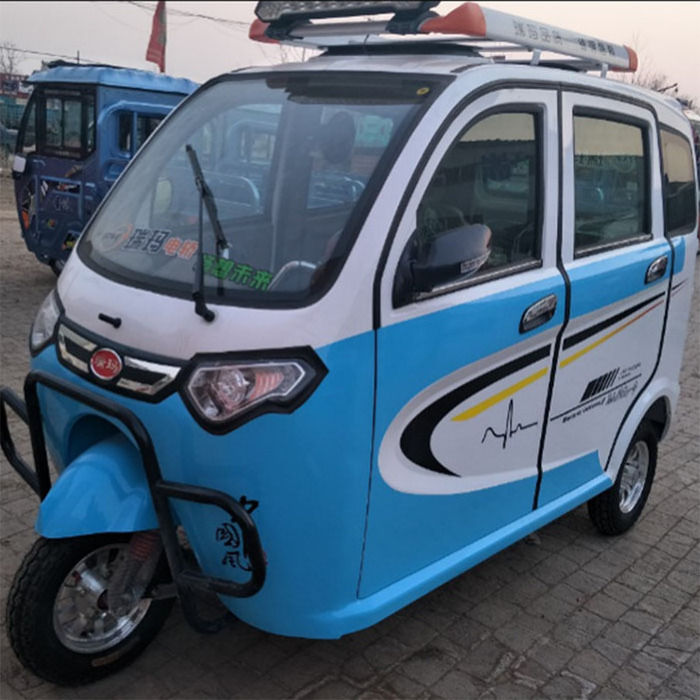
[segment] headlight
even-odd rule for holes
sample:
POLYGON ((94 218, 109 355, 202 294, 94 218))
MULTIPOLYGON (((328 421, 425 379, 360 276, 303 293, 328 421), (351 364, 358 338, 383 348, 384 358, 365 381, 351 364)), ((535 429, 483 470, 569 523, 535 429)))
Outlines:
POLYGON ((62 312, 62 308, 55 288, 43 301, 38 311, 33 324, 30 336, 30 349, 32 354, 36 354, 53 340, 54 331, 58 320, 62 312))
POLYGON ((325 374, 327 370, 313 352, 306 348, 303 357, 248 361, 204 361, 195 365, 185 382, 183 394, 188 405, 200 424, 212 432, 225 432, 265 412, 291 412, 308 398, 325 374))

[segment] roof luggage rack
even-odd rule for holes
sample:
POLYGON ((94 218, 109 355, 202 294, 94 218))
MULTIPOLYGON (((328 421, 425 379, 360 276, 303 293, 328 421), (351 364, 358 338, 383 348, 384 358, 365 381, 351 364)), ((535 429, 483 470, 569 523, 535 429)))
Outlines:
MULTIPOLYGON (((603 76, 610 70, 634 72, 638 64, 636 51, 624 45, 611 43, 594 37, 482 6, 475 2, 466 2, 444 16, 431 11, 439 2, 401 0, 381 2, 261 1, 255 6, 257 18, 250 26, 249 37, 254 40, 269 43, 281 43, 340 52, 340 48, 394 45, 399 52, 404 42, 398 37, 412 37, 412 53, 419 41, 426 44, 426 51, 437 42, 467 46, 482 55, 530 51, 531 55, 527 61, 515 60, 510 62, 548 65, 583 71, 600 70, 603 76), (568 60, 557 62, 540 59, 543 51, 566 56, 568 60), (391 14, 389 19, 356 19, 364 15, 391 14)), ((506 60, 500 55, 493 60, 506 60)))

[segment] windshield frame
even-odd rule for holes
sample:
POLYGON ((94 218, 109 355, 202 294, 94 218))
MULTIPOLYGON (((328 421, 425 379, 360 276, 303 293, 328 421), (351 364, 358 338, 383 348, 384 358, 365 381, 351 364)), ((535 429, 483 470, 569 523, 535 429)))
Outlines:
MULTIPOLYGON (((367 185, 345 223, 338 245, 340 260, 322 284, 318 285, 302 298, 278 298, 245 296, 227 297, 210 296, 206 301, 213 305, 271 309, 302 308, 315 303, 329 292, 342 272, 364 223, 389 173, 412 132, 438 97, 457 76, 446 74, 403 73, 391 71, 349 71, 303 70, 270 70, 245 73, 228 73, 211 79, 187 97, 173 110, 169 113, 157 131, 161 130, 166 122, 204 92, 222 83, 246 81, 317 79, 333 82, 340 85, 348 78, 373 78, 388 80, 395 79, 425 81, 430 85, 431 91, 402 122, 381 156, 367 185)), ((174 298, 192 300, 192 293, 141 281, 128 274, 124 274, 105 268, 93 259, 86 250, 86 235, 82 235, 77 247, 77 254, 84 264, 99 275, 117 283, 174 298)), ((131 160, 94 213, 83 232, 87 233, 102 209, 119 190, 123 180, 142 156, 150 137, 143 149, 131 160)))

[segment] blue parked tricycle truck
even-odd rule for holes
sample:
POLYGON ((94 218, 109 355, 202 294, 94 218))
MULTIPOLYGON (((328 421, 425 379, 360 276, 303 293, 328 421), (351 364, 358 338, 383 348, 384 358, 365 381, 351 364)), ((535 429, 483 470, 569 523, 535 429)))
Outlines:
MULTIPOLYGON (((21 662, 42 678, 66 684, 90 681, 131 662, 156 635, 177 596, 187 619, 199 630, 217 626, 200 614, 197 595, 212 592, 239 619, 274 634, 333 639, 373 624, 584 502, 601 533, 619 535, 636 523, 653 485, 658 442, 666 435, 676 407, 697 248, 697 191, 691 127, 676 101, 605 77, 609 70, 635 70, 637 55, 627 47, 468 3, 441 17, 433 2, 259 2, 250 34, 254 40, 318 46, 323 52, 305 63, 246 69, 212 79, 183 101, 134 157, 92 216, 55 286, 38 311, 30 336, 31 366, 21 398, 6 388, 0 392, 0 425, 3 453, 41 498, 36 526, 39 538, 15 576, 6 613, 11 644, 21 662), (8 408, 29 423, 33 464, 18 454, 7 426, 8 408), (370 12, 390 14, 367 22, 352 17, 370 12), (503 44, 524 50, 505 61, 503 44)), ((73 99, 81 112, 81 154, 89 149, 91 97, 73 99)), ((106 160, 102 172, 115 172, 123 163, 106 160)))
POLYGON ((22 118, 16 144, 13 171, 17 209, 22 234, 28 249, 57 273, 62 269, 82 230, 104 196, 132 157, 164 118, 182 99, 197 87, 192 81, 143 71, 97 65, 79 65, 58 61, 26 79, 33 89, 22 118))

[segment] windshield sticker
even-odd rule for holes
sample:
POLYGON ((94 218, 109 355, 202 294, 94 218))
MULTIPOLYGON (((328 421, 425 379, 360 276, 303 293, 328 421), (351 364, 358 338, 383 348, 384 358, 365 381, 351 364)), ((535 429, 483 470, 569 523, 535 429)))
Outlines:
POLYGON ((119 247, 126 251, 144 252, 151 254, 162 252, 171 257, 176 256, 182 259, 191 259, 198 249, 199 245, 196 240, 173 237, 170 230, 139 228, 134 229, 132 225, 127 225, 113 232, 106 233, 101 237, 100 248, 104 251, 119 247))
POLYGON ((270 271, 262 269, 256 269, 245 263, 238 263, 232 260, 204 253, 203 258, 205 275, 211 276, 223 281, 225 280, 260 291, 266 291, 274 276, 270 271))
POLYGON ((138 228, 133 230, 121 247, 125 250, 141 250, 150 253, 155 253, 159 252, 172 232, 168 230, 153 230, 146 228, 138 228))

